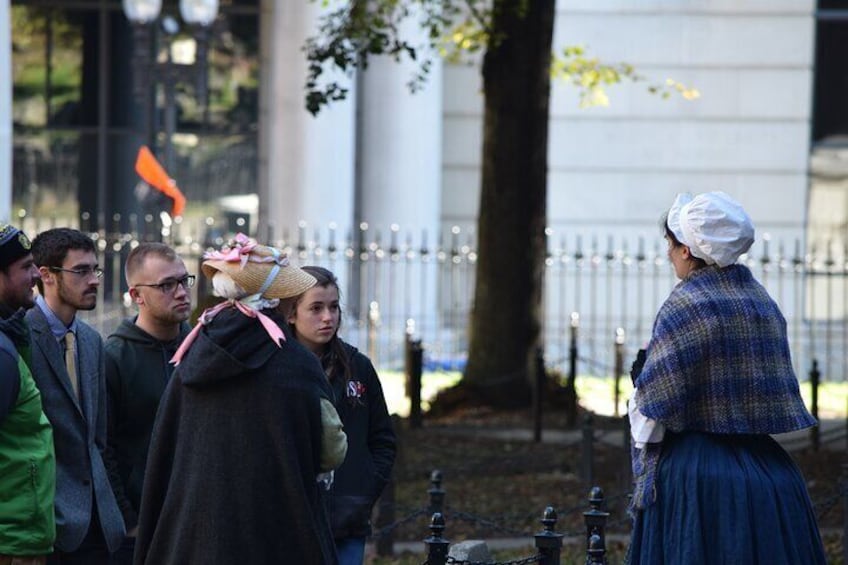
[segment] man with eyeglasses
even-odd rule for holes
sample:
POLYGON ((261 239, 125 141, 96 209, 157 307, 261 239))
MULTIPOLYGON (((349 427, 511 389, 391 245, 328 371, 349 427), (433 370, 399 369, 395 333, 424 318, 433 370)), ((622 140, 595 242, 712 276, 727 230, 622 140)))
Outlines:
POLYGON ((106 465, 107 401, 105 374, 105 357, 102 339, 96 331, 76 316, 78 311, 95 309, 102 270, 98 264, 93 240, 82 232, 67 228, 54 228, 41 233, 32 241, 32 253, 40 274, 36 304, 26 315, 32 338, 32 372, 43 399, 44 411, 53 426, 57 471, 55 510, 57 536, 54 553, 47 560, 48 565, 107 565, 111 553, 118 550, 124 535, 124 523, 110 483, 106 465))
POLYGON ((117 472, 113 473, 112 481, 127 529, 127 535, 121 548, 112 558, 113 565, 131 564, 132 560, 149 442, 159 403, 174 367, 169 361, 190 329, 187 321, 191 312, 190 288, 194 285, 195 277, 188 274, 185 264, 171 247, 161 243, 140 243, 129 254, 124 268, 130 297, 138 309, 138 315, 124 320, 114 333, 106 340, 106 374, 109 403, 109 427, 108 442, 117 463, 117 472))

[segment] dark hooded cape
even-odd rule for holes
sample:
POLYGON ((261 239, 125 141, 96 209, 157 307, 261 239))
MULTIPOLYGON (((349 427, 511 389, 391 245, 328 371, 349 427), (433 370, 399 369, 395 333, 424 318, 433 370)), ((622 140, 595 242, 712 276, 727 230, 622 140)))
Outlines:
MULTIPOLYGON (((322 488, 315 480, 319 470, 322 431, 320 398, 332 395, 317 359, 290 337, 279 349, 270 339, 258 321, 233 310, 224 310, 202 330, 176 370, 163 396, 152 436, 144 482, 134 563, 138 565, 234 564, 255 565, 286 563, 329 564, 337 562, 324 506, 322 488)), ((285 329, 281 318, 274 320, 285 329)))

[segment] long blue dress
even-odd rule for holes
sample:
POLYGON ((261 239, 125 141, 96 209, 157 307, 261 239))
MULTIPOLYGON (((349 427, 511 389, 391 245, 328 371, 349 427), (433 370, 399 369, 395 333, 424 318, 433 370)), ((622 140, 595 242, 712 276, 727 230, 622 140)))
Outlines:
POLYGON ((655 502, 636 514, 628 562, 634 565, 716 565, 721 564, 770 565, 826 564, 815 517, 803 477, 788 453, 768 435, 726 435, 696 432, 666 433, 657 473, 655 502))

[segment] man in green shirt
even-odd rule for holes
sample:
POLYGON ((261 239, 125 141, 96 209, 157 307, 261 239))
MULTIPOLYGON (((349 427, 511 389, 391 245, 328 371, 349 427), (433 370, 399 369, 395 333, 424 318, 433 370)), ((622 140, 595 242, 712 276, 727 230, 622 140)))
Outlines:
POLYGON ((52 429, 42 409, 41 395, 35 384, 28 365, 29 347, 29 332, 24 321, 24 312, 34 305, 33 287, 39 275, 30 250, 30 241, 24 233, 10 225, 0 225, 0 500, 2 504, 0 515, 0 564, 43 565, 52 551, 55 538, 54 500, 56 473, 52 429))

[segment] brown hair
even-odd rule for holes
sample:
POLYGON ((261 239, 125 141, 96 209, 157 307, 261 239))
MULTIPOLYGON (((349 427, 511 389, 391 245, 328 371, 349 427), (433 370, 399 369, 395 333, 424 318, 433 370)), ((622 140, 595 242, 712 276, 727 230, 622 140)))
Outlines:
MULTIPOLYGON (((673 247, 679 247, 685 245, 685 244, 679 241, 668 225, 668 215, 667 213, 662 216, 661 221, 665 236, 671 243, 673 247)), ((695 269, 699 269, 707 266, 706 261, 691 254, 690 250, 690 257, 696 264, 695 269)))
MULTIPOLYGON (((97 251, 93 240, 87 234, 75 229, 62 227, 64 228, 53 228, 40 233, 31 241, 31 249, 35 263, 38 267, 61 268, 70 250, 79 250, 96 254, 97 251)), ((39 278, 35 281, 40 293, 44 291, 43 281, 39 278)))
POLYGON ((130 251, 125 262, 125 276, 128 285, 131 285, 130 278, 143 266, 144 262, 148 256, 156 256, 169 261, 177 261, 178 257, 174 249, 164 243, 156 242, 142 242, 130 251))
MULTIPOLYGON (((339 326, 327 345, 325 352, 320 357, 320 361, 325 372, 331 380, 339 376, 344 379, 345 389, 352 376, 352 372, 349 360, 342 341, 338 336, 338 331, 341 326, 342 312, 340 307, 339 312, 339 326)), ((304 266, 300 268, 314 277, 317 281, 314 287, 334 287, 341 298, 338 281, 334 274, 328 269, 317 266, 304 266)), ((291 312, 295 311, 306 293, 302 293, 291 305, 291 312)), ((292 330, 294 333, 294 325, 290 324, 292 330)))

